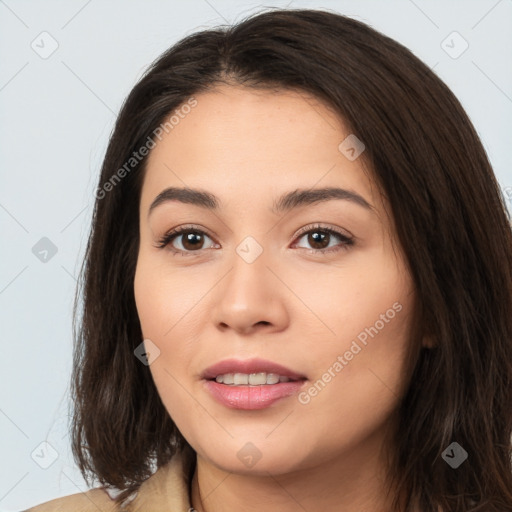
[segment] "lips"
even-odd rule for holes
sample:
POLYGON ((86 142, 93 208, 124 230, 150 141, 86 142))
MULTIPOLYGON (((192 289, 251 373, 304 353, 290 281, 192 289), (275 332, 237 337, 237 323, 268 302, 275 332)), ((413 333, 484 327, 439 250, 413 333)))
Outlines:
POLYGON ((257 359, 243 360, 231 359, 222 361, 208 368, 201 374, 204 388, 217 402, 228 408, 235 410, 258 410, 268 408, 274 404, 286 403, 286 399, 300 392, 307 382, 307 377, 278 363, 256 358, 257 359), (268 374, 273 374, 274 383, 259 384, 255 385, 247 384, 227 384, 216 381, 216 377, 220 375, 234 377, 235 381, 240 379, 240 374, 268 374), (275 381, 276 376, 285 377, 290 381, 275 381))
POLYGON ((219 375, 234 373, 252 374, 250 373, 271 373, 286 377, 294 381, 301 380, 305 380, 307 377, 284 366, 274 362, 257 358, 253 359, 245 360, 229 359, 221 361, 209 367, 201 373, 201 378, 207 380, 213 380, 219 375))

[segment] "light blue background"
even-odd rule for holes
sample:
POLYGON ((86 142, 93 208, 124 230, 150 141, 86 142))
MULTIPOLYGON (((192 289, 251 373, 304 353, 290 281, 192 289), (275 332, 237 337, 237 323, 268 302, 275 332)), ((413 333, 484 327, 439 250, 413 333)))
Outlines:
MULTIPOLYGON (((121 104, 148 64, 176 41, 197 30, 232 22, 261 9, 262 4, 248 1, 206 0, 175 1, 29 1, 0 0, 0 156, 1 162, 0 213, 1 253, 0 280, 0 312, 2 331, 0 422, 0 511, 16 511, 61 496, 87 489, 70 455, 66 416, 72 352, 71 311, 78 267, 84 251, 99 170, 109 135, 121 104), (47 469, 40 468, 30 455, 44 440, 55 448, 59 458, 47 469), (44 264, 32 252, 32 248, 42 237, 49 237, 59 251, 44 264), (59 48, 45 60, 32 49, 31 44, 49 49, 53 37, 59 48), (43 42, 39 36, 44 30, 52 36, 43 42)), ((263 6, 328 8, 359 19, 401 42, 437 72, 459 98, 479 132, 503 189, 512 186, 512 0, 446 1, 419 0, 385 1, 298 1, 268 2, 263 6), (455 30, 470 44, 468 50, 454 60, 441 48, 441 42, 455 30)))

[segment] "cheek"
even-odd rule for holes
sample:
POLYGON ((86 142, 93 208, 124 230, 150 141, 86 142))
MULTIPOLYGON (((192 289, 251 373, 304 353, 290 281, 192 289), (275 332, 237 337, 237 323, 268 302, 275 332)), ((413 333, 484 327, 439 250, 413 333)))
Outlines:
POLYGON ((306 283, 300 291, 303 297, 307 297, 307 305, 315 313, 316 321, 323 328, 308 338, 309 352, 315 354, 314 381, 304 397, 304 402, 310 401, 311 406, 317 410, 347 411, 364 417, 385 415, 396 403, 405 368, 404 364, 410 338, 409 334, 413 295, 411 282, 406 271, 390 259, 374 257, 358 263, 350 268, 339 268, 328 276, 319 273, 315 280, 315 287, 311 287, 311 279, 306 279, 309 283, 308 294, 306 283))
MULTIPOLYGON (((342 446, 345 442, 352 446, 361 442, 386 423, 397 406, 400 399, 400 390, 403 383, 405 356, 408 343, 407 318, 408 313, 404 308, 381 329, 372 330, 373 324, 362 322, 363 328, 352 324, 349 330, 345 331, 343 325, 339 325, 340 336, 335 342, 315 352, 316 368, 310 385, 300 396, 299 416, 303 419, 303 431, 314 431, 321 428, 323 438, 330 439, 333 446, 342 446), (361 342, 357 337, 361 333, 367 335, 365 344, 361 342), (320 417, 324 420, 319 428, 320 417)), ((359 312, 358 316, 360 320, 373 317, 373 310, 365 313, 359 312)))
POLYGON ((411 282, 407 273, 394 259, 387 258, 379 250, 356 257, 345 265, 334 266, 327 270, 321 269, 312 276, 310 270, 286 271, 285 281, 293 284, 293 291, 305 306, 304 313, 296 322, 302 326, 300 330, 307 329, 311 350, 324 352, 332 355, 333 350, 349 350, 352 341, 359 338, 360 343, 372 339, 370 332, 376 334, 375 329, 379 332, 378 337, 398 341, 410 315, 410 304, 412 296, 411 282))
POLYGON ((196 311, 197 306, 209 288, 208 281, 203 273, 201 278, 194 275, 195 271, 192 267, 176 269, 166 262, 141 256, 137 265, 134 281, 134 293, 137 310, 144 337, 165 340, 170 339, 175 332, 179 330, 183 322, 189 323, 196 311))
POLYGON ((187 365, 190 356, 187 352, 188 343, 177 343, 180 328, 186 314, 191 309, 188 304, 190 296, 190 289, 186 292, 181 291, 184 300, 180 300, 180 283, 173 277, 171 286, 170 276, 166 276, 162 269, 141 257, 138 262, 134 280, 134 294, 138 314, 144 340, 148 339, 158 347, 159 355, 149 366, 153 380, 166 409, 178 425, 183 423, 195 406, 184 388, 187 365))
POLYGON ((162 318, 161 300, 162 291, 160 286, 156 269, 149 263, 148 258, 142 250, 139 252, 134 279, 134 295, 137 311, 143 334, 145 338, 150 338, 156 334, 154 331, 153 326, 159 322, 162 318))
POLYGON ((171 397, 177 405, 176 396, 187 402, 187 396, 180 396, 181 384, 191 377, 187 373, 190 369, 190 364, 197 352, 201 337, 200 332, 204 320, 202 312, 204 308, 200 302, 208 290, 208 284, 205 279, 200 279, 191 275, 193 271, 182 268, 177 270, 154 259, 140 257, 136 270, 134 281, 134 295, 143 337, 152 341, 159 349, 159 355, 149 367, 162 398, 171 397))

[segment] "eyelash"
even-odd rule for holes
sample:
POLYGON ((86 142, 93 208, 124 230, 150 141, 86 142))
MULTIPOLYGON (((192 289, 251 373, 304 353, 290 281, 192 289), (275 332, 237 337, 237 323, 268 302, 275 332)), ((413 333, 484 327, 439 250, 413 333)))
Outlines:
MULTIPOLYGON (((350 246, 354 245, 354 239, 347 236, 337 230, 316 224, 313 226, 307 226, 299 231, 296 238, 300 239, 305 235, 314 232, 321 232, 336 236, 341 240, 341 244, 334 248, 324 249, 311 249, 301 248, 311 253, 325 255, 348 249, 350 246)), ((179 227, 164 234, 157 242, 156 247, 162 249, 169 245, 176 238, 184 233, 194 233, 204 235, 211 238, 204 230, 199 229, 192 225, 179 227)), ((190 256, 195 256, 202 250, 192 251, 185 251, 177 249, 170 245, 170 249, 175 255, 190 256)))

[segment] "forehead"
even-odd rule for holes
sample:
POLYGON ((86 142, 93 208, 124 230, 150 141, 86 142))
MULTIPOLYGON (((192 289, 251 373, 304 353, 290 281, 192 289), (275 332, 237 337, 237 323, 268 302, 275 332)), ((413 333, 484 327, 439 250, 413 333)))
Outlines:
POLYGON ((351 162, 338 147, 350 134, 340 117, 327 105, 320 100, 302 92, 284 90, 278 91, 248 89, 244 87, 222 86, 195 96, 196 105, 173 119, 178 119, 151 151, 147 161, 143 195, 155 196, 164 188, 169 186, 198 187, 209 190, 221 199, 227 195, 236 195, 241 202, 246 204, 255 196, 272 198, 285 189, 337 186, 356 190, 371 202, 375 198, 371 179, 362 166, 362 157, 351 162))
POLYGON ((167 144, 157 144, 149 159, 159 158, 163 145, 168 148, 174 144, 184 150, 201 145, 202 153, 210 152, 217 154, 224 150, 240 155, 244 153, 253 154, 261 147, 272 152, 271 156, 290 153, 305 156, 321 142, 324 147, 333 143, 335 151, 337 146, 336 142, 345 130, 339 117, 318 100, 304 93, 292 91, 279 91, 255 90, 242 87, 221 86, 209 91, 195 96, 196 104, 186 113, 173 118, 177 121, 166 137, 167 144))

